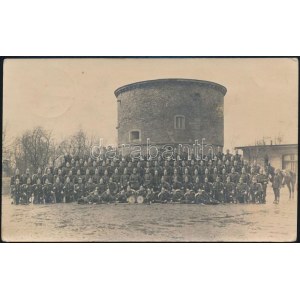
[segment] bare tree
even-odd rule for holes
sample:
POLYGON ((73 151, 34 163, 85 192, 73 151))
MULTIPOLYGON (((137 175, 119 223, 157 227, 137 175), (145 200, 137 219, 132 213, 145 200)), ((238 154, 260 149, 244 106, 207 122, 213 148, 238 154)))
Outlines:
POLYGON ((44 168, 48 165, 51 155, 52 135, 50 131, 47 131, 41 127, 37 127, 32 130, 29 130, 15 140, 14 147, 14 155, 16 163, 16 167, 20 168, 23 172, 27 168, 33 169, 31 170, 36 172, 39 167, 44 168))

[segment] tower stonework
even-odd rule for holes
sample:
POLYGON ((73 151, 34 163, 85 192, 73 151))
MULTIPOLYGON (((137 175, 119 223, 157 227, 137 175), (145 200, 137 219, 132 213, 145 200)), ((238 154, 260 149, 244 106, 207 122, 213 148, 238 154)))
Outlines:
POLYGON ((123 144, 136 144, 145 145, 148 137, 152 144, 160 145, 173 144, 192 144, 197 140, 201 141, 205 137, 205 144, 223 147, 224 143, 224 97, 227 91, 225 87, 216 83, 207 81, 188 79, 159 79, 134 83, 120 87, 115 92, 118 104, 118 142, 119 146, 123 144))

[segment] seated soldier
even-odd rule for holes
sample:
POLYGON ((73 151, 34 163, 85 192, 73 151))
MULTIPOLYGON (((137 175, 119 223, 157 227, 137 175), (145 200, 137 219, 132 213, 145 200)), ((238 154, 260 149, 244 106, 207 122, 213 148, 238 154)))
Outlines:
POLYGON ((107 184, 104 183, 103 178, 100 178, 98 185, 97 183, 98 190, 100 195, 107 189, 107 184))
POLYGON ((227 203, 234 203, 235 201, 236 189, 236 185, 232 182, 231 181, 230 176, 227 176, 226 185, 225 183, 224 190, 224 201, 227 203))
POLYGON ((222 182, 220 182, 220 179, 218 175, 216 178, 216 182, 213 183, 212 188, 212 193, 213 199, 220 202, 224 202, 224 187, 222 182))
POLYGON ((100 199, 101 202, 104 203, 108 203, 106 204, 113 203, 115 199, 111 194, 111 190, 110 192, 109 187, 105 192, 101 194, 100 199))
POLYGON ((243 178, 241 177, 238 184, 237 183, 236 190, 236 197, 238 202, 241 203, 248 203, 249 193, 249 188, 248 184, 244 182, 243 178))
POLYGON ((89 194, 86 198, 86 201, 90 204, 99 204, 101 200, 99 199, 101 198, 99 194, 98 188, 96 187, 93 192, 89 194))
POLYGON ((145 199, 145 203, 146 203, 150 204, 155 202, 157 200, 156 195, 153 191, 153 189, 149 188, 148 187, 145 199))
POLYGON ((136 197, 136 191, 133 189, 131 189, 130 183, 127 187, 126 192, 127 201, 128 203, 128 198, 129 198, 133 196, 134 197, 136 197))
POLYGON ((171 200, 171 196, 168 190, 163 186, 161 189, 161 191, 158 195, 158 199, 160 203, 166 203, 170 201, 171 200))
POLYGON ((184 203, 195 203, 195 192, 193 190, 187 189, 185 194, 184 195, 184 203))
POLYGON ((200 188, 202 187, 200 187, 195 195, 195 203, 200 204, 205 204, 206 200, 206 198, 203 192, 205 191, 200 188))
POLYGON ((126 194, 124 189, 122 189, 116 196, 116 202, 119 203, 127 203, 127 199, 126 194))
POLYGON ((85 185, 86 194, 88 195, 92 193, 93 193, 93 190, 94 192, 96 186, 95 185, 93 182, 92 178, 88 178, 90 179, 88 181, 85 185))
MULTIPOLYGON (((137 194, 137 197, 141 196, 143 201, 144 201, 147 193, 143 186, 141 185, 139 189, 139 191, 138 189, 136 196, 137 194)), ((139 200, 138 198, 137 201, 139 200)))
POLYGON ((114 183, 112 176, 109 180, 108 187, 111 192, 111 193, 113 196, 117 194, 118 192, 118 185, 115 181, 114 183))
POLYGON ((263 189, 261 184, 259 183, 257 183, 257 181, 256 177, 253 177, 252 182, 250 186, 250 196, 253 203, 262 203, 263 195, 263 189))

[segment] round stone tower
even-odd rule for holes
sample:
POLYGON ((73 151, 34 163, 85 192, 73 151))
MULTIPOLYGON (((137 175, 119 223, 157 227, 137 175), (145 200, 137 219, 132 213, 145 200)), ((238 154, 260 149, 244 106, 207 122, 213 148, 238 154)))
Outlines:
POLYGON ((152 144, 160 145, 173 144, 192 144, 197 140, 201 141, 205 137, 205 144, 223 147, 224 141, 224 120, 223 111, 226 88, 216 83, 206 81, 189 79, 159 79, 134 83, 120 87, 115 92, 118 104, 118 124, 117 126, 119 147, 123 144, 134 144, 145 145, 148 137, 152 144))

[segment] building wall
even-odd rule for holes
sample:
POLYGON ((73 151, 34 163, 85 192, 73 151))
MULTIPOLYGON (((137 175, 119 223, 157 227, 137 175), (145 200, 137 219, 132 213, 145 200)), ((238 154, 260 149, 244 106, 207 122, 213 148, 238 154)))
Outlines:
MULTIPOLYGON (((282 169, 284 168, 283 163, 283 156, 286 155, 294 155, 295 161, 295 163, 298 164, 298 146, 296 145, 285 146, 281 147, 277 145, 265 147, 253 147, 245 148, 243 149, 243 153, 244 159, 248 160, 251 164, 255 159, 259 164, 263 165, 264 163, 264 159, 266 154, 268 155, 269 161, 273 167, 277 168, 282 169)), ((296 164, 294 170, 297 172, 297 166, 296 164)))
POLYGON ((151 144, 184 143, 194 143, 196 138, 200 142, 203 137, 206 143, 210 144, 223 146, 224 142, 224 118, 223 113, 225 88, 217 84, 193 80, 181 80, 172 79, 168 80, 158 80, 150 81, 134 84, 120 88, 115 93, 118 100, 118 139, 119 145, 130 143, 129 134, 130 130, 140 130, 141 134, 141 144, 146 144, 146 139, 150 138, 151 144), (185 129, 174 129, 174 117, 182 114, 185 118, 185 129))

